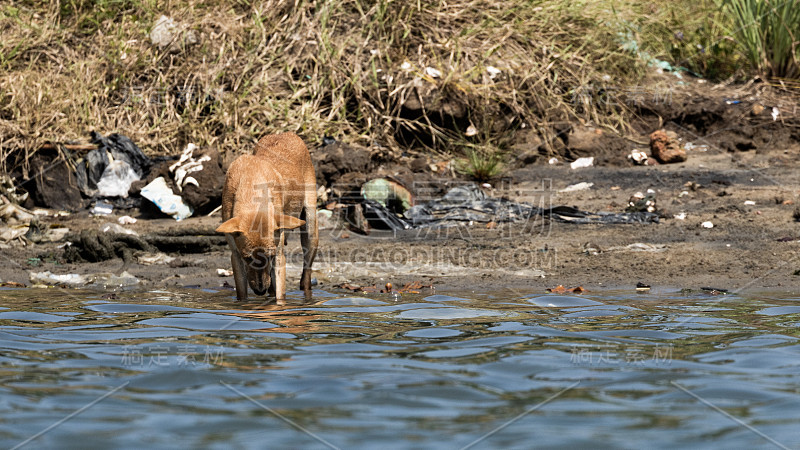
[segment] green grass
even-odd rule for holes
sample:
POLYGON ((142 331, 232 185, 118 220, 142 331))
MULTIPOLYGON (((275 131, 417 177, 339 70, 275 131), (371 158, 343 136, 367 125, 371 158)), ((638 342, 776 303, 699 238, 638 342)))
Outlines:
POLYGON ((732 21, 733 34, 749 63, 764 76, 780 78, 800 78, 800 0, 721 0, 723 11, 732 21))

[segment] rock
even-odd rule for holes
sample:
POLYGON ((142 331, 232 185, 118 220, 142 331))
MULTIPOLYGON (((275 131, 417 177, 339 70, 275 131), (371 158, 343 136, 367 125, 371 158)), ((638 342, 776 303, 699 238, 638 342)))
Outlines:
POLYGON ((566 145, 572 155, 576 157, 593 155, 597 149, 602 147, 600 143, 603 136, 602 130, 590 127, 577 125, 567 134, 566 145))
POLYGON ((312 160, 316 169, 317 183, 323 185, 329 185, 339 180, 343 174, 350 172, 368 172, 372 165, 371 155, 370 151, 362 147, 350 145, 340 142, 336 142, 322 147, 312 152, 312 160))
POLYGON ((687 157, 686 151, 681 146, 677 138, 677 134, 671 131, 657 130, 650 135, 650 147, 652 155, 660 162, 666 164, 686 161, 687 157))
POLYGON ((31 175, 28 180, 23 182, 21 186, 28 190, 36 205, 53 209, 64 210, 73 212, 83 209, 86 203, 83 199, 78 185, 76 176, 69 164, 63 157, 54 152, 39 150, 31 159, 31 175))
POLYGON ((516 133, 514 137, 515 141, 511 148, 517 155, 516 159, 525 165, 531 164, 537 161, 541 156, 540 149, 543 143, 542 139, 537 132, 531 129, 526 129, 516 133))
POLYGON ((179 53, 183 47, 196 44, 198 39, 194 31, 188 29, 184 26, 179 26, 172 18, 162 15, 155 23, 150 33, 151 42, 162 50, 166 49, 172 53, 179 53))

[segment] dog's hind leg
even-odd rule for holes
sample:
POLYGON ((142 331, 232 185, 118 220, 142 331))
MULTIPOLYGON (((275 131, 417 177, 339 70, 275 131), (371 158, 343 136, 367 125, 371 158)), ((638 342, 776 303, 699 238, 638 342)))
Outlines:
POLYGON ((311 285, 312 265, 317 252, 318 242, 318 233, 316 209, 316 192, 310 197, 307 195, 301 215, 301 219, 306 222, 300 227, 301 244, 303 252, 303 269, 300 282, 300 289, 303 290, 307 298, 311 296, 311 285))

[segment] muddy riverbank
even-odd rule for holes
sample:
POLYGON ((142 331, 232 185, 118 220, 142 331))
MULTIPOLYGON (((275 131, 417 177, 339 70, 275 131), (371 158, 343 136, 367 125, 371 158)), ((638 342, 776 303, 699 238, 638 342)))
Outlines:
MULTIPOLYGON (((348 230, 329 228, 320 230, 320 252, 314 270, 321 289, 330 290, 342 283, 382 286, 389 281, 397 287, 416 279, 441 289, 547 288, 561 284, 596 289, 633 287, 639 282, 657 286, 694 289, 708 286, 727 290, 800 289, 800 223, 792 217, 800 204, 800 175, 797 155, 786 152, 734 153, 696 151, 685 164, 629 167, 596 167, 574 170, 566 166, 531 165, 514 171, 504 191, 490 190, 486 193, 543 206, 566 205, 589 211, 621 212, 633 193, 653 189, 662 218, 658 224, 574 224, 539 218, 520 223, 502 223, 493 228, 480 223, 442 229, 411 230, 398 233, 374 232, 367 237, 348 230), (558 192, 580 182, 593 183, 589 190, 558 192)), ((171 287, 230 288, 232 277, 218 275, 218 269, 230 269, 229 251, 223 246, 214 246, 202 253, 170 253, 175 259, 167 264, 143 265, 136 259, 116 259, 95 263, 67 263, 59 242, 4 249, 0 280, 30 284, 30 272, 90 274, 127 271, 148 288, 171 287)), ((221 221, 217 215, 175 222, 171 219, 140 220, 126 227, 143 236, 184 229, 211 230, 221 221)), ((43 223, 59 223, 73 230, 92 229, 116 220, 116 215, 97 217, 79 213, 66 217, 41 219, 43 223)), ((299 237, 290 234, 288 250, 290 254, 289 279, 293 286, 299 277, 299 237)))

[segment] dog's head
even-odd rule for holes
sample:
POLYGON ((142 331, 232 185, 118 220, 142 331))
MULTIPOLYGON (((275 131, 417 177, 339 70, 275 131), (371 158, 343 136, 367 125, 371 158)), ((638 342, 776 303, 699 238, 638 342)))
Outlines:
POLYGON ((249 285, 257 295, 264 295, 270 282, 269 274, 272 268, 277 250, 277 245, 281 245, 278 232, 281 229, 293 229, 299 227, 306 222, 302 220, 288 215, 270 213, 266 211, 258 211, 252 214, 245 214, 231 218, 219 226, 215 231, 232 235, 239 253, 242 257, 246 266, 249 285))

